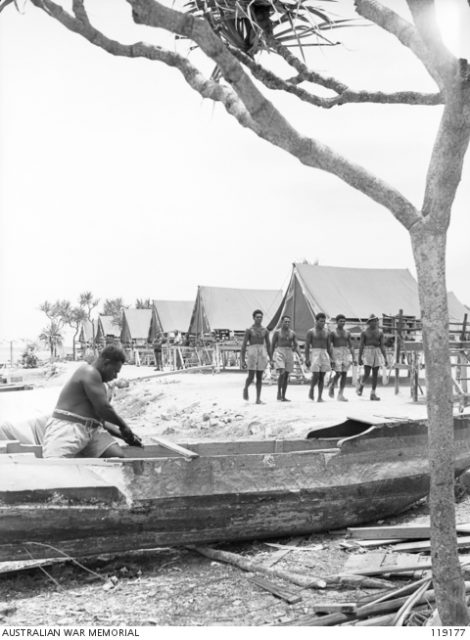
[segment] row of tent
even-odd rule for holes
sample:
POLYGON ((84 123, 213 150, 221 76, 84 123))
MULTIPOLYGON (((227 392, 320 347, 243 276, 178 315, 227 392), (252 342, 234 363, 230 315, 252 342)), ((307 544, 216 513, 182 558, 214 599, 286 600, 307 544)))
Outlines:
MULTIPOLYGON (((124 343, 151 341, 157 333, 179 333, 197 337, 223 332, 236 334, 244 331, 252 322, 252 311, 260 308, 264 314, 265 325, 272 329, 279 325, 283 315, 289 315, 298 338, 303 340, 308 329, 312 327, 317 313, 324 312, 329 319, 342 312, 350 322, 362 323, 373 313, 382 316, 396 316, 401 309, 405 317, 420 318, 417 282, 407 269, 378 269, 331 267, 295 262, 287 289, 283 296, 282 290, 257 290, 199 286, 195 301, 171 301, 155 300, 152 309, 127 309, 123 310, 122 329, 115 325, 111 316, 99 316, 94 339, 118 338, 124 343)), ((449 321, 461 323, 468 310, 451 291, 448 295, 449 321)), ((84 325, 80 340, 86 342, 91 327, 84 325)))

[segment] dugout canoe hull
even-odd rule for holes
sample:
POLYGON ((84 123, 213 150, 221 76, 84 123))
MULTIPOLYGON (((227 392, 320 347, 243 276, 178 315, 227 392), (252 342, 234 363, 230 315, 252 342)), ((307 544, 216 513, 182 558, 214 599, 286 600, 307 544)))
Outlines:
MULTIPOLYGON (((0 560, 55 556, 46 543, 74 556, 154 547, 255 539, 306 534, 361 524, 399 513, 427 494, 429 485, 429 466, 427 460, 427 426, 425 420, 372 426, 361 434, 332 443, 332 439, 312 438, 295 441, 269 441, 192 444, 187 446, 201 455, 190 461, 157 446, 129 452, 137 457, 120 460, 72 459, 64 460, 41 460, 31 455, 0 455, 0 560)), ((457 416, 454 423, 455 439, 455 472, 458 476, 470 466, 470 418, 457 416)))

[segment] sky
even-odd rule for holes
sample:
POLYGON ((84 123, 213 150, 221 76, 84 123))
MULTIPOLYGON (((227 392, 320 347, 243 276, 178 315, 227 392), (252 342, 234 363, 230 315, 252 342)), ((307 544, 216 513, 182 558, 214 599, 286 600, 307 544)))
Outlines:
MULTIPOLYGON (((138 298, 194 300, 198 285, 276 289, 287 287, 293 261, 309 260, 323 265, 380 268, 406 268, 415 273, 408 234, 388 211, 330 175, 308 167, 239 126, 221 107, 203 99, 186 85, 179 72, 156 62, 115 58, 73 34, 24 0, 20 0, 22 13, 9 6, 0 17, 0 341, 36 337, 48 320, 37 308, 44 300, 69 299, 75 304, 81 291, 91 290, 100 299, 121 297, 130 305, 138 298)), ((353 161, 370 169, 420 206, 428 162, 440 115, 441 107, 351 105, 325 111, 298 102, 294 97, 268 92, 274 102, 300 131, 327 143, 353 161)), ((339 78, 356 89, 414 89, 431 91, 435 88, 418 61, 392 37, 373 27, 334 32, 341 45, 327 48, 312 47, 307 53, 309 66, 339 78)), ((454 207, 448 242, 447 282, 463 303, 470 304, 468 247, 470 188, 468 157, 454 207)), ((128 5, 122 0, 90 0, 89 17, 111 37, 158 42, 183 52, 186 46, 155 30, 133 26, 128 5)), ((440 0, 444 36, 457 55, 470 57, 469 42, 463 37, 470 25, 455 20, 454 9, 467 0, 440 0)), ((339 0, 337 12, 349 11, 353 0, 339 0)), ((394 10, 406 5, 400 0, 392 1, 394 10)))

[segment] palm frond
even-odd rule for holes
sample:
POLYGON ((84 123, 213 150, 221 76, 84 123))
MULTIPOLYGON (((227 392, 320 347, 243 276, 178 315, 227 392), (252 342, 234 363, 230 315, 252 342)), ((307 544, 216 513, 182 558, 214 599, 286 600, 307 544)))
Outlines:
POLYGON ((253 57, 257 52, 274 50, 276 42, 281 43, 293 42, 290 46, 302 47, 304 43, 329 46, 336 44, 323 35, 325 31, 352 25, 356 20, 338 17, 323 6, 332 4, 338 0, 189 0, 185 5, 186 11, 197 17, 203 17, 208 21, 214 31, 227 43, 253 57), (310 43, 304 42, 310 38, 310 43))

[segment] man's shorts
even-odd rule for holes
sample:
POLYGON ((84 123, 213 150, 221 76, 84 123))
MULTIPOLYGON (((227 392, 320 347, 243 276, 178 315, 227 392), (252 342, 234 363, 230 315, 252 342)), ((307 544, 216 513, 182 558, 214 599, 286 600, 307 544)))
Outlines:
POLYGON ((99 458, 112 444, 118 444, 116 440, 102 427, 92 427, 51 417, 46 424, 43 446, 43 458, 49 458, 53 457, 66 458, 80 457, 99 458))
POLYGON ((294 359, 293 352, 291 347, 277 347, 274 353, 274 357, 273 357, 276 370, 277 369, 283 369, 290 374, 293 370, 294 363, 294 359))
POLYGON ((350 352, 349 348, 345 346, 335 347, 333 349, 334 370, 337 372, 344 372, 348 371, 352 361, 350 352))
POLYGON ((263 371, 266 369, 268 362, 268 358, 267 351, 265 346, 256 344, 257 345, 249 345, 247 348, 247 355, 246 359, 247 363, 247 369, 250 370, 263 371))
POLYGON ((379 347, 369 346, 365 346, 363 351, 362 358, 363 364, 366 366, 375 367, 379 367, 384 365, 385 363, 383 355, 379 347))
POLYGON ((325 349, 312 349, 310 353, 311 366, 310 368, 311 372, 327 372, 331 370, 330 359, 328 353, 325 349))

